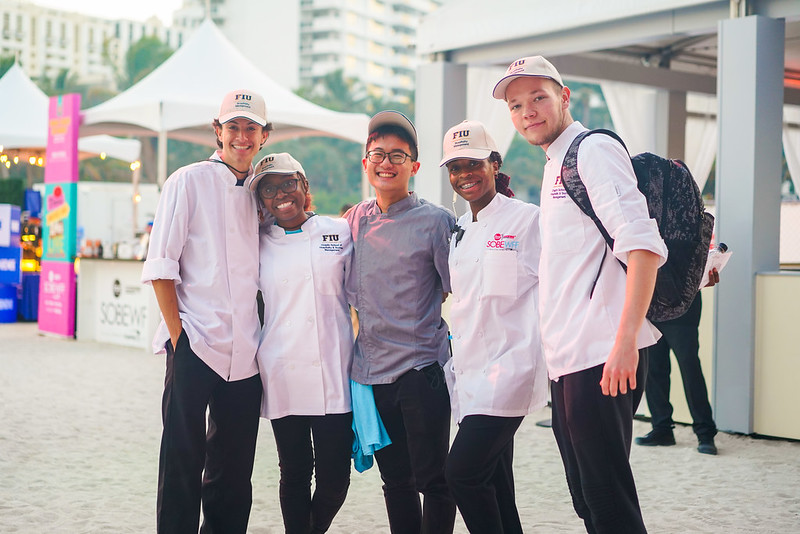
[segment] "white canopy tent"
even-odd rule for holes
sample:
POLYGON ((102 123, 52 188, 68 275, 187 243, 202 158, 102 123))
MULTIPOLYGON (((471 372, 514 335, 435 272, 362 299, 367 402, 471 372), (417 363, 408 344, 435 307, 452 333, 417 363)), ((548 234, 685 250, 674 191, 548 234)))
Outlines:
MULTIPOLYGON (((47 144, 49 97, 32 82, 19 65, 15 63, 0 80, 0 145, 3 151, 13 151, 43 154, 47 144)), ((109 157, 129 162, 135 161, 140 157, 141 142, 133 139, 121 139, 105 135, 98 135, 79 139, 79 150, 83 158, 105 153, 109 157)))
POLYGON ((134 86, 106 102, 85 111, 81 134, 105 133, 110 135, 159 136, 158 179, 160 185, 166 178, 166 138, 216 146, 211 125, 224 95, 232 90, 243 88, 262 93, 266 101, 269 121, 276 127, 270 136, 269 143, 301 136, 332 136, 363 143, 367 135, 368 116, 361 114, 334 112, 305 100, 283 87, 260 71, 232 45, 208 18, 195 32, 189 40, 166 61, 134 86))

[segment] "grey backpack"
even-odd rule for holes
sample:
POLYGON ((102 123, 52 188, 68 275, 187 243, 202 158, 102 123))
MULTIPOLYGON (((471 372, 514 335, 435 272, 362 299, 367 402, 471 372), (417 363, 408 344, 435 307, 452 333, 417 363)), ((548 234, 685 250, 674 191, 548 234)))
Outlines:
MULTIPOLYGON (((639 189, 646 198, 650 217, 656 220, 661 235, 668 249, 668 260, 658 271, 653 298, 646 317, 655 323, 676 318, 687 311, 696 295, 704 272, 713 230, 714 217, 704 210, 704 205, 700 191, 687 166, 680 160, 668 159, 649 153, 642 153, 631 158, 639 189)), ((592 219, 608 244, 600 268, 604 262, 608 248, 613 249, 614 242, 595 213, 577 168, 577 160, 580 143, 589 135, 600 133, 611 136, 627 148, 621 138, 613 130, 597 129, 583 132, 577 136, 568 149, 562 165, 561 178, 566 192, 585 214, 592 219)), ((599 269, 594 284, 601 273, 599 269)))

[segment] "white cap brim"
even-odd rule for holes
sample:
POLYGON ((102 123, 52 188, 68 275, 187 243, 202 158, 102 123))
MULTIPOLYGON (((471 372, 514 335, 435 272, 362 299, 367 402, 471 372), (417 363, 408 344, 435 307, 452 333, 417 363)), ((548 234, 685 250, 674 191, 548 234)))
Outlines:
POLYGON ((478 148, 472 148, 468 149, 460 149, 444 157, 441 161, 439 165, 441 167, 454 160, 459 159, 486 160, 491 154, 493 150, 478 148))
POLYGON ((222 125, 234 119, 239 118, 245 118, 263 127, 268 122, 263 118, 253 113, 245 111, 237 111, 220 116, 218 120, 222 125))

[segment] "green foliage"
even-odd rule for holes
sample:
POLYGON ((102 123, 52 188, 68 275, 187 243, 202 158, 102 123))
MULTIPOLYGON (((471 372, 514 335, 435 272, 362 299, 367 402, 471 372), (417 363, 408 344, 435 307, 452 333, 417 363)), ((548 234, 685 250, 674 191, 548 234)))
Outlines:
POLYGON ((124 90, 138 82, 169 58, 174 51, 156 36, 145 36, 130 47, 126 54, 125 63, 125 69, 119 81, 120 87, 124 90))
POLYGON ((536 204, 540 204, 540 197, 543 168, 547 158, 541 148, 530 145, 526 140, 516 134, 504 159, 501 171, 511 177, 510 186, 518 199, 536 204))
POLYGON ((15 61, 14 56, 6 55, 0 55, 0 78, 2 78, 9 69, 14 65, 15 61))
POLYGON ((25 179, 18 177, 9 178, 0 180, 0 204, 10 204, 22 207, 24 204, 25 179))

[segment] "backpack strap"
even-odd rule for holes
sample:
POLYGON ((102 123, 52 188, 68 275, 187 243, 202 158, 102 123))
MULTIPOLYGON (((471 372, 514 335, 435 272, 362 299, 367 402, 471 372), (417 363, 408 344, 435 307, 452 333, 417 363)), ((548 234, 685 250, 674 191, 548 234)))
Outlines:
MULTIPOLYGON (((579 146, 584 139, 590 135, 598 133, 607 135, 617 140, 627 152, 627 148, 623 140, 613 131, 606 129, 596 129, 582 132, 574 139, 567 151, 562 164, 561 175, 561 182, 567 194, 576 204, 595 224, 607 244, 600 266, 591 288, 590 297, 592 296, 606 257, 608 248, 613 250, 614 241, 597 216, 589 198, 588 193, 578 171, 577 163, 579 146)), ((617 260, 625 271, 627 271, 626 265, 618 259, 617 260)))

